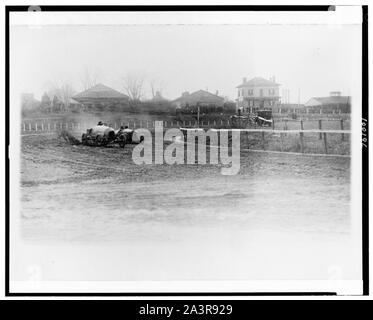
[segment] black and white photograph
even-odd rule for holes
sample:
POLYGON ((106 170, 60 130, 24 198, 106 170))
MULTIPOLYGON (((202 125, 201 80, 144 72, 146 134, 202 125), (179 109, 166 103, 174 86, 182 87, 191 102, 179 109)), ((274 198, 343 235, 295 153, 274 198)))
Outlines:
POLYGON ((362 206, 362 152, 368 141, 361 138, 368 121, 362 117, 362 29, 362 6, 331 6, 326 10, 290 11, 210 10, 99 10, 43 10, 42 6, 30 6, 28 11, 9 11, 9 157, 10 169, 9 192, 9 293, 113 293, 126 295, 155 293, 174 294, 314 293, 345 295, 363 295, 362 206))

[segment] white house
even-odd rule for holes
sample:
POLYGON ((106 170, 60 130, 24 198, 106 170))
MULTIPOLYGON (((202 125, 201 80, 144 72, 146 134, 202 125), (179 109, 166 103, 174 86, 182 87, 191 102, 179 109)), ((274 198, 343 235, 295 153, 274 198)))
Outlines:
POLYGON ((236 87, 238 90, 237 105, 237 110, 241 110, 242 113, 250 113, 254 110, 263 109, 271 109, 275 106, 280 102, 279 90, 280 84, 276 83, 274 77, 269 80, 259 77, 255 77, 248 81, 244 77, 242 83, 236 87))

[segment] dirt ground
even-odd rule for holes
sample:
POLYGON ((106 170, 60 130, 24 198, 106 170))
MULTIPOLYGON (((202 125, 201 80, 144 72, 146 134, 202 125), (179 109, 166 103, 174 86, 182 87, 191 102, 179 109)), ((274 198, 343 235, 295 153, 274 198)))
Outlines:
MULTIPOLYGON (((324 229, 331 232, 346 231, 348 227, 348 218, 350 158, 298 156, 281 154, 242 152, 240 173, 235 176, 224 176, 220 174, 221 165, 135 165, 131 157, 133 145, 128 145, 123 149, 115 147, 105 148, 70 145, 52 134, 50 135, 22 136, 22 190, 24 229, 24 235, 31 238, 46 237, 66 238, 70 239, 90 237, 81 226, 74 225, 74 220, 87 215, 90 228, 100 228, 100 221, 108 214, 114 217, 105 222, 118 228, 132 221, 184 224, 198 224, 202 222, 210 225, 222 223, 238 224, 247 223, 252 227, 259 223, 262 227, 272 225, 311 231, 324 229), (54 224, 50 222, 55 219, 61 222, 54 224), (72 219, 65 218, 71 215, 72 219)), ((112 232, 100 230, 99 237, 106 239, 127 237, 128 233, 113 234, 112 232)))
MULTIPOLYGON (((200 277, 223 278, 228 269, 237 274, 233 277, 242 277, 251 268, 256 269, 249 275, 256 277, 285 276, 279 271, 263 269, 263 261, 257 263, 257 269, 245 259, 231 270, 219 259, 219 252, 225 248, 232 253, 231 259, 240 260, 244 252, 268 258, 265 252, 272 257, 282 252, 286 256, 305 250, 301 240, 306 236, 316 251, 324 247, 324 255, 331 257, 338 252, 336 242, 342 248, 350 229, 350 159, 346 157, 318 157, 241 151, 241 170, 236 176, 223 176, 220 172, 221 165, 134 165, 131 156, 134 145, 127 145, 124 149, 91 147, 78 145, 70 145, 53 134, 22 136, 21 183, 21 230, 23 239, 28 243, 113 243, 119 243, 127 247, 122 253, 126 256, 132 253, 134 261, 142 261, 141 266, 150 262, 143 257, 153 252, 164 258, 165 252, 177 252, 181 245, 191 258, 180 266, 177 259, 166 266, 158 260, 151 260, 159 266, 151 271, 140 268, 138 263, 120 262, 122 272, 127 269, 126 275, 106 272, 102 279, 113 277, 124 279, 133 278, 188 278, 196 266, 193 261, 191 252, 197 248, 209 248, 208 259, 199 255, 200 277), (268 249, 268 239, 273 240, 276 234, 295 236, 286 240, 300 247, 291 253, 280 251, 271 245, 270 251, 254 245, 259 237, 268 249), (333 243, 333 255, 329 252, 328 243, 333 243), (217 267, 216 272, 212 272, 211 263, 217 267), (133 253, 133 246, 140 249, 133 253), (294 241, 300 235, 299 241, 294 241)), ((325 269, 319 271, 320 266, 311 271, 311 277, 325 277, 325 269)), ((293 276, 302 276, 302 267, 294 265, 297 271, 293 276)), ((59 277, 51 271, 48 277, 53 280, 59 277)), ((305 263, 312 257, 308 254, 305 263)))

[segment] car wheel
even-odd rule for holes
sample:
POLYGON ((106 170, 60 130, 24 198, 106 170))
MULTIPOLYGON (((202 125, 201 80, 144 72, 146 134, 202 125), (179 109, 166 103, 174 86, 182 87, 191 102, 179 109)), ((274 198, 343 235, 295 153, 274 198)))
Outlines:
POLYGON ((100 146, 103 144, 103 138, 99 135, 97 135, 96 138, 96 143, 99 147, 100 146))

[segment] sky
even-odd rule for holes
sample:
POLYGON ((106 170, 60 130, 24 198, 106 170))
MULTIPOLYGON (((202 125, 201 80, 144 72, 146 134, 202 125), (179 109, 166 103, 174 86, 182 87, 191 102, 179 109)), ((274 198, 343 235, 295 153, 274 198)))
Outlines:
POLYGON ((185 91, 191 92, 202 89, 228 97, 233 101, 237 96, 236 86, 242 82, 243 77, 252 78, 258 76, 268 78, 275 76, 277 82, 281 84, 280 95, 283 89, 290 89, 290 103, 304 103, 313 96, 328 96, 330 91, 341 91, 343 95, 349 95, 357 79, 352 76, 357 68, 361 68, 360 26, 354 25, 210 25, 107 25, 101 26, 73 25, 32 28, 25 26, 11 26, 10 59, 12 84, 16 86, 18 92, 34 93, 37 99, 50 88, 51 82, 70 83, 78 93, 83 90, 81 79, 86 71, 96 74, 99 82, 123 92, 123 79, 128 75, 144 78, 144 95, 150 99, 150 81, 161 87, 163 96, 169 99, 175 99, 185 91))

